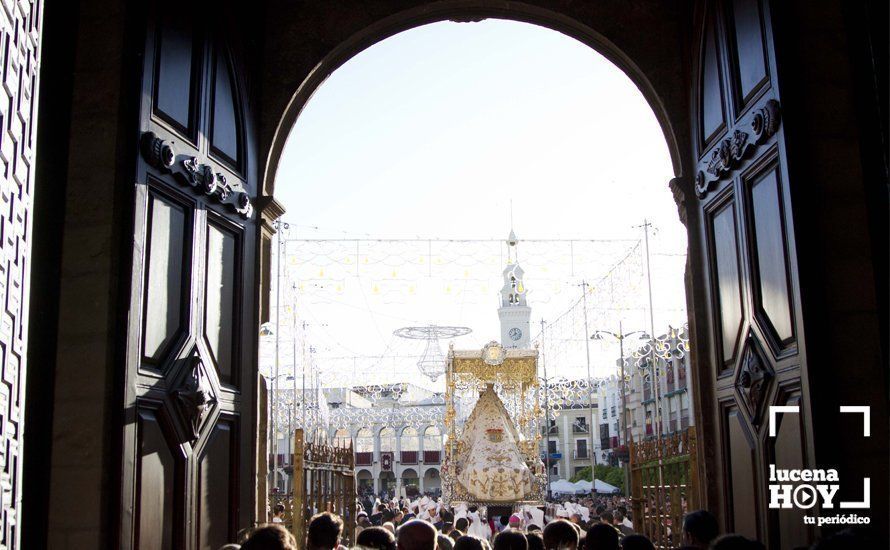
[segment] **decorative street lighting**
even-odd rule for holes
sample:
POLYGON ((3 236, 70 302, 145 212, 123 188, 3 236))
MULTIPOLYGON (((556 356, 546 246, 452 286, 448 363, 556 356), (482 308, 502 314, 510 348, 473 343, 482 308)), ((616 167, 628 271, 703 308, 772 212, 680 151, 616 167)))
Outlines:
POLYGON ((439 339, 450 339, 469 334, 472 330, 467 327, 429 325, 425 326, 404 327, 393 331, 394 335, 402 338, 414 340, 425 340, 425 348, 423 354, 417 364, 419 371, 434 382, 441 376, 445 374, 446 361, 439 344, 439 339))

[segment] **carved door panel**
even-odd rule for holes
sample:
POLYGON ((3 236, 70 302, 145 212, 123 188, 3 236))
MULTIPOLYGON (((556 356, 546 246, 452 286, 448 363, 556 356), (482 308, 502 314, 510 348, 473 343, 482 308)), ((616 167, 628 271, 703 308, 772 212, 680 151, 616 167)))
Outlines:
POLYGON ((790 547, 792 542, 803 544, 808 534, 802 531, 802 519, 784 511, 781 516, 767 510, 768 464, 775 463, 779 467, 801 467, 812 459, 812 448, 805 354, 790 194, 791 181, 787 165, 769 5, 767 0, 715 0, 700 3, 699 46, 694 124, 697 158, 695 184, 706 262, 702 267, 708 286, 710 329, 699 334, 710 339, 709 372, 700 374, 709 377, 716 394, 698 397, 714 402, 717 467, 721 470, 723 514, 726 529, 770 542, 773 547, 790 547), (777 437, 768 437, 768 409, 770 405, 801 405, 801 414, 782 417, 777 437))
POLYGON ((134 247, 126 363, 121 523, 121 546, 140 548, 215 548, 234 540, 238 529, 248 525, 253 508, 253 394, 252 357, 256 344, 255 294, 256 219, 251 206, 256 193, 255 163, 242 68, 236 48, 227 41, 224 21, 209 21, 179 6, 159 4, 150 9, 146 34, 140 116, 141 144, 135 174, 134 247))

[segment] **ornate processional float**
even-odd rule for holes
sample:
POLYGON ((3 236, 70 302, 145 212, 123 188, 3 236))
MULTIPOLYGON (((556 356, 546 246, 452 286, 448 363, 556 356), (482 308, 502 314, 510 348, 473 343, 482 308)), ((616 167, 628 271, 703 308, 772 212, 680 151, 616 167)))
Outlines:
POLYGON ((543 415, 541 404, 542 392, 537 375, 538 350, 506 349, 496 342, 490 342, 482 350, 456 351, 450 346, 447 359, 445 409, 446 445, 442 476, 443 499, 447 505, 509 506, 515 509, 522 505, 542 505, 546 491, 546 474, 539 453, 543 415))

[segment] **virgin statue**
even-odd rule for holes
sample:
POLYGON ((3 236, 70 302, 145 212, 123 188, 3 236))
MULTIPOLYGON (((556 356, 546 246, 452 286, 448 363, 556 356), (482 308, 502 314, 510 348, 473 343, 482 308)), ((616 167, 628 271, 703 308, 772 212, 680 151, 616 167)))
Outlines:
POLYGON ((488 384, 481 394, 463 429, 459 442, 457 461, 458 466, 457 479, 469 496, 481 502, 506 502, 523 500, 532 492, 533 476, 518 445, 522 439, 492 384, 488 384))

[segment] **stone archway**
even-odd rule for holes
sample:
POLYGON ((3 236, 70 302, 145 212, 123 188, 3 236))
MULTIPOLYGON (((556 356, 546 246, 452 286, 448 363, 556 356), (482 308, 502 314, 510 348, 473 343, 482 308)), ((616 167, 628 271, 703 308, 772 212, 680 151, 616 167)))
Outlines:
MULTIPOLYGON (((437 2, 424 2, 417 6, 371 18, 365 24, 354 27, 352 33, 341 38, 308 72, 291 71, 293 63, 283 63, 277 67, 289 67, 276 75, 276 79, 285 81, 291 77, 290 85, 279 85, 267 89, 273 97, 266 97, 261 139, 263 151, 268 154, 262 180, 263 203, 270 205, 270 219, 279 215, 282 210, 274 200, 275 180, 280 159, 289 133, 312 96, 325 79, 351 58, 371 46, 394 35, 426 24, 448 20, 470 23, 490 18, 528 23, 568 35, 596 51, 614 64, 635 84, 647 102, 660 125, 669 153, 675 178, 665 183, 671 187, 681 223, 686 224, 687 217, 685 196, 692 195, 688 151, 689 139, 687 95, 677 92, 683 85, 681 66, 675 66, 675 71, 667 68, 679 60, 670 56, 655 62, 653 58, 659 55, 651 50, 640 51, 639 33, 627 32, 630 27, 617 22, 628 14, 617 15, 609 6, 602 9, 610 23, 597 22, 596 28, 581 21, 591 21, 591 16, 577 17, 568 10, 557 10, 521 3, 504 4, 490 0, 446 0, 437 2)), ((664 25, 669 29, 679 13, 657 13, 659 9, 653 8, 649 13, 635 15, 643 18, 646 25, 664 25)), ((690 247, 690 259, 696 254, 698 240, 697 227, 690 227, 687 236, 690 247)), ((701 300, 694 293, 693 283, 687 274, 687 301, 696 303, 701 300)), ((690 322, 690 332, 695 339, 696 322, 690 322)), ((703 473, 709 467, 706 460, 700 463, 703 473)), ((277 48, 274 54, 282 54, 286 49, 277 48)))
MULTIPOLYGON (((366 26, 358 26, 352 34, 345 36, 304 75, 292 70, 291 87, 279 87, 265 100, 271 107, 266 118, 262 140, 268 155, 263 174, 263 195, 274 197, 275 179, 280 159, 289 133, 303 109, 322 82, 347 61, 363 50, 395 34, 430 23, 445 21, 472 22, 490 18, 510 20, 538 25, 570 36, 587 45, 605 57, 624 72, 635 84, 649 104, 662 129, 669 150, 675 177, 687 173, 684 167, 687 162, 682 145, 686 139, 686 104, 668 85, 656 87, 650 73, 657 73, 658 80, 671 78, 664 64, 653 63, 651 68, 642 68, 639 58, 618 44, 617 38, 584 24, 564 11, 557 11, 518 2, 506 4, 492 0, 446 0, 434 2, 421 2, 419 6, 400 11, 394 11, 383 17, 368 19, 366 26), (672 109, 672 102, 683 109, 672 109)), ((627 28, 622 30, 619 16, 606 7, 611 24, 621 36, 629 46, 638 45, 638 34, 627 28)), ((667 28, 678 14, 657 14, 654 8, 645 18, 650 25, 660 20, 667 28)), ((283 72, 279 70, 278 80, 286 79, 283 72)), ((286 49, 277 48, 278 53, 286 53, 286 49)), ((679 73, 672 76, 681 82, 679 73)))

